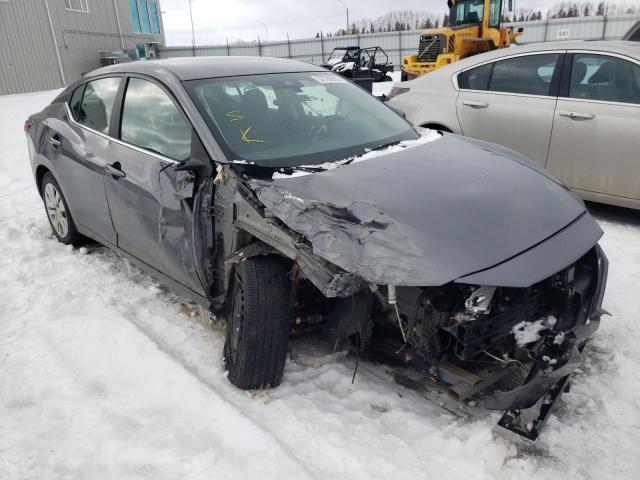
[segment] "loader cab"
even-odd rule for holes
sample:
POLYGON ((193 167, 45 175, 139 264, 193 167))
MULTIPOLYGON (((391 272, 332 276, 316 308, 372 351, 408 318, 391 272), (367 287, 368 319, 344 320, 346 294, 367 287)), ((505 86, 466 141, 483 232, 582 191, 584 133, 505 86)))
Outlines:
POLYGON ((457 27, 464 25, 477 25, 481 24, 485 29, 486 27, 499 29, 501 22, 502 0, 465 0, 455 1, 449 0, 448 5, 450 9, 450 26, 457 27), (488 7, 488 14, 485 18, 485 11, 488 7))

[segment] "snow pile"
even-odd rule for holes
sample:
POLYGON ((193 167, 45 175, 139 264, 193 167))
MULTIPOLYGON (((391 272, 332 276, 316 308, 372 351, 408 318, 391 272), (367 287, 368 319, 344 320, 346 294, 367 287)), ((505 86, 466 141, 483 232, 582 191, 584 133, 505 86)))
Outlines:
POLYGON ((624 221, 605 220, 602 225, 606 233, 602 243, 611 263, 605 307, 614 317, 605 317, 595 340, 586 350, 587 361, 535 446, 516 444, 494 428, 500 413, 475 409, 461 417, 395 382, 385 366, 361 361, 356 382, 352 386, 353 359, 310 367, 289 360, 281 388, 246 395, 229 384, 221 364, 224 329, 210 326, 177 297, 134 269, 131 273, 116 255, 96 245, 76 250, 54 241, 31 176, 22 126, 27 114, 43 107, 56 92, 0 97, 0 431, 0 480, 37 479, 261 479, 414 479, 418 478, 475 479, 635 479, 640 468, 640 357, 639 350, 640 218, 629 214, 624 221))
POLYGON ((544 317, 532 322, 524 321, 520 322, 512 328, 512 332, 518 345, 523 346, 538 341, 541 337, 540 333, 553 327, 557 323, 557 319, 552 315, 544 317))

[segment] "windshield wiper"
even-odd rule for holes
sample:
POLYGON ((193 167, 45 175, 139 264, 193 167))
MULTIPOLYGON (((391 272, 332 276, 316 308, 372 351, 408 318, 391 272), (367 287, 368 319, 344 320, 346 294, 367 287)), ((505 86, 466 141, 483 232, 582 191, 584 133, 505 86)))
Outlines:
POLYGON ((340 164, 340 166, 345 165, 352 163, 355 159, 360 157, 370 152, 382 150, 391 146, 397 145, 402 141, 400 140, 396 141, 395 141, 380 145, 378 147, 370 148, 366 148, 364 152, 359 155, 357 155, 350 157, 340 164))
POLYGON ((326 170, 326 168, 322 167, 298 166, 293 166, 289 167, 277 167, 278 172, 283 174, 290 175, 297 171, 302 171, 306 172, 313 173, 321 172, 326 170))

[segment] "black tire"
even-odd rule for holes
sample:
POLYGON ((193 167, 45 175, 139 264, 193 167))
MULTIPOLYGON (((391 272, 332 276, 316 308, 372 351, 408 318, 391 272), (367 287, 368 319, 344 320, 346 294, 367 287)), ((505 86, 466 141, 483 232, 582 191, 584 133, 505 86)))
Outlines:
POLYGON ((391 76, 387 75, 385 75, 385 77, 383 79, 384 82, 388 82, 393 81, 393 78, 391 76))
POLYGON ((57 182, 51 173, 48 172, 44 174, 41 185, 42 196, 46 215, 54 235, 62 243, 68 245, 70 244, 76 246, 82 244, 84 239, 78 232, 73 219, 69 210, 68 205, 57 182), (58 212, 63 217, 66 222, 67 228, 61 231, 61 224, 55 222, 55 213, 52 214, 52 210, 47 202, 47 196, 51 191, 55 192, 64 208, 64 213, 60 208, 58 212))
POLYGON ((401 74, 401 82, 408 81, 408 76, 406 72, 402 71, 401 74))
POLYGON ((258 389, 278 386, 282 379, 288 346, 291 311, 291 290, 286 263, 281 258, 274 256, 248 258, 236 267, 227 296, 227 331, 224 349, 224 357, 229 380, 240 389, 258 389))

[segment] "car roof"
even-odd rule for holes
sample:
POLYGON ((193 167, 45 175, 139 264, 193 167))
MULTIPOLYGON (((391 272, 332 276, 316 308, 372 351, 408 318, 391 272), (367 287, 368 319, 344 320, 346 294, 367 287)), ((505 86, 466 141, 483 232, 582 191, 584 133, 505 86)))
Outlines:
POLYGON ((309 63, 289 59, 270 57, 231 56, 214 56, 210 57, 179 57, 173 58, 132 62, 113 65, 97 69, 87 74, 84 78, 113 73, 136 73, 157 76, 170 72, 183 81, 208 78, 262 74, 320 71, 327 72, 327 70, 309 63))
POLYGON ((623 54, 640 60, 640 42, 636 42, 619 40, 573 40, 571 41, 557 41, 525 44, 521 45, 513 45, 507 48, 500 49, 466 58, 440 69, 442 74, 448 74, 478 64, 495 59, 523 53, 529 53, 549 51, 568 50, 584 50, 623 54))

